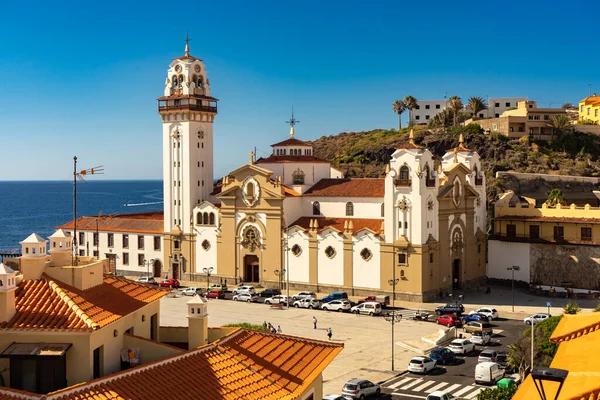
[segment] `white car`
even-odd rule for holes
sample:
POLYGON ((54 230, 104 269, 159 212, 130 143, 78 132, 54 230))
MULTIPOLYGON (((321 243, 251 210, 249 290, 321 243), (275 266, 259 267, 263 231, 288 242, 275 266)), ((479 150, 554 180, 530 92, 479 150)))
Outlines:
POLYGON ((298 300, 306 298, 316 298, 316 294, 313 292, 306 291, 302 291, 292 296, 293 301, 294 300, 298 300))
POLYGON ((182 291, 182 294, 186 296, 194 296, 197 294, 201 295, 203 291, 202 290, 201 288, 197 287, 188 287, 182 291))
POLYGON ((265 299, 264 303, 267 304, 287 304, 288 300, 286 295, 278 295, 265 299))
POLYGON ((322 305, 321 307, 323 310, 330 311, 339 311, 337 312, 349 311, 351 308, 351 304, 349 301, 345 300, 334 300, 329 302, 322 305))
POLYGON ((431 393, 427 396, 426 400, 446 400, 457 399, 452 394, 442 391, 436 391, 432 393, 431 393))
POLYGON ((471 352, 475 349, 475 346, 470 340, 466 339, 455 339, 448 345, 448 349, 452 351, 453 353, 457 354, 461 354, 465 355, 471 352))
POLYGON ((233 296, 233 301, 257 302, 258 300, 258 296, 259 295, 242 292, 233 296))
POLYGON ((233 292, 234 295, 241 293, 246 293, 255 294, 256 292, 254 287, 253 286, 249 286, 243 285, 245 286, 241 286, 234 289, 233 292))
POLYGON ((468 313, 471 314, 481 314, 486 316, 491 320, 500 318, 499 317, 499 315, 496 309, 484 307, 485 308, 479 308, 468 313))
POLYGON ((410 361, 408 365, 408 372, 421 373, 426 374, 426 373, 435 369, 437 365, 435 361, 427 357, 420 356, 418 357, 413 357, 410 361))
POLYGON ((382 313, 382 307, 380 303, 376 302, 366 302, 355 306, 350 309, 350 312, 358 314, 366 314, 371 316, 378 315, 382 313))
POLYGON ((141 277, 137 279, 137 283, 138 282, 144 283, 157 285, 158 284, 153 277, 141 277))
POLYGON ((320 304, 320 303, 317 299, 311 298, 302 298, 304 299, 297 300, 293 302, 293 306, 297 308, 309 308, 307 309, 319 308, 320 304))
POLYGON ((534 324, 542 321, 550 317, 551 317, 551 315, 546 313, 540 313, 524 318, 524 323, 527 325, 531 325, 532 323, 534 324))

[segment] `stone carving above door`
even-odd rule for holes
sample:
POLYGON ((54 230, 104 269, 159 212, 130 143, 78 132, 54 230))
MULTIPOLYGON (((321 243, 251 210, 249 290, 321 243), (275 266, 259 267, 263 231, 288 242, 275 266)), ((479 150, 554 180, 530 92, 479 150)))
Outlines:
POLYGON ((241 243, 243 247, 247 248, 250 252, 254 252, 257 248, 261 248, 260 247, 259 233, 257 228, 253 226, 248 226, 243 230, 241 243))

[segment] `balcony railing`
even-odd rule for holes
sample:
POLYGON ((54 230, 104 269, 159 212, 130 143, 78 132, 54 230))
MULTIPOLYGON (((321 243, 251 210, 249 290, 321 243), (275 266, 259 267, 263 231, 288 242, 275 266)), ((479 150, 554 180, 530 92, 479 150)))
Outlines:
POLYGON ((217 113, 217 106, 210 106, 198 104, 184 104, 162 105, 159 104, 158 109, 159 112, 164 111, 178 111, 182 110, 197 111, 201 111, 217 113))
POLYGON ((600 240, 587 236, 575 237, 547 235, 534 236, 521 234, 494 233, 489 239, 493 239, 507 241, 520 241, 541 243, 572 244, 596 244, 600 243, 600 240))
POLYGON ((395 181, 394 182, 396 187, 410 187, 412 182, 411 179, 395 179, 395 181))

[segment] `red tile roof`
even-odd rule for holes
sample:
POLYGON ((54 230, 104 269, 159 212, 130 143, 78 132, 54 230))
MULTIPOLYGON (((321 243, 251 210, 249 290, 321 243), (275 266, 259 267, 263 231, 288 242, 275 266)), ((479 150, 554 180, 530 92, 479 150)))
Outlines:
POLYGON ((50 329, 93 330, 103 327, 163 297, 168 291, 156 288, 113 276, 105 276, 102 284, 82 291, 50 277, 44 274, 41 280, 26 280, 20 283, 16 291, 16 313, 11 320, 0 323, 0 329, 50 329))
POLYGON ((288 139, 278 143, 270 145, 272 146, 270 147, 281 146, 288 146, 292 145, 305 146, 311 146, 311 144, 300 140, 295 138, 288 138, 288 139))
POLYGON ((368 229, 377 234, 381 234, 381 227, 383 219, 352 218, 341 218, 319 217, 301 217, 290 225, 290 227, 299 226, 306 230, 310 230, 310 220, 316 219, 319 227, 318 232, 328 228, 333 228, 343 233, 344 230, 345 221, 352 221, 353 227, 353 232, 355 233, 363 229, 368 229))
POLYGON ((274 163, 297 162, 323 163, 331 163, 326 160, 314 156, 300 155, 272 155, 268 157, 256 160, 255 164, 266 163, 274 163))
POLYGON ((322 179, 309 189, 304 195, 309 196, 346 197, 383 197, 385 193, 384 182, 384 178, 330 178, 326 179, 322 179))
POLYGON ((242 329, 206 346, 156 362, 141 366, 48 394, 46 398, 52 400, 114 399, 125 400, 180 400, 191 399, 214 400, 255 399, 276 400, 297 399, 314 381, 343 348, 342 344, 319 341, 284 335, 242 329))
MULTIPOLYGON (((97 216, 85 216, 77 219, 77 230, 90 230, 126 232, 145 233, 155 234, 164 232, 164 212, 145 212, 143 213, 121 214, 96 217, 97 216)), ((57 227, 57 229, 74 229, 73 221, 57 227)))

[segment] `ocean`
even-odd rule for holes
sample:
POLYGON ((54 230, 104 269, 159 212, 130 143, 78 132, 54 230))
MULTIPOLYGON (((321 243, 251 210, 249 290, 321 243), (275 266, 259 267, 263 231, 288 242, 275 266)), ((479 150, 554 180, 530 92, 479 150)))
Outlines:
MULTIPOLYGON (((20 247, 19 242, 34 232, 47 239, 54 232, 56 227, 73 220, 73 181, 0 181, 0 252, 20 247)), ((101 181, 90 178, 85 184, 77 183, 77 216, 96 215, 100 212, 104 215, 163 210, 163 180, 116 181, 101 181)))

